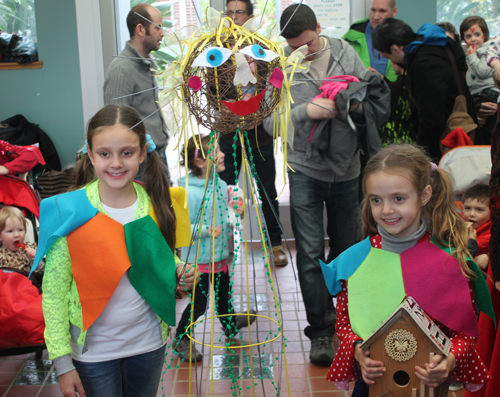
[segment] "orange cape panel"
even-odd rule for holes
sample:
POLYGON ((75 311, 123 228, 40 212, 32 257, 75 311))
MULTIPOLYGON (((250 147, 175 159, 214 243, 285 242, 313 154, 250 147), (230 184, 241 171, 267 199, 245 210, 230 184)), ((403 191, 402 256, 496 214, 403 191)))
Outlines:
POLYGON ((126 246, 124 229, 122 225, 102 213, 98 214, 82 226, 67 235, 67 241, 72 263, 73 275, 78 291, 82 307, 84 332, 88 329, 99 316, 104 309, 124 274, 131 266, 126 246))

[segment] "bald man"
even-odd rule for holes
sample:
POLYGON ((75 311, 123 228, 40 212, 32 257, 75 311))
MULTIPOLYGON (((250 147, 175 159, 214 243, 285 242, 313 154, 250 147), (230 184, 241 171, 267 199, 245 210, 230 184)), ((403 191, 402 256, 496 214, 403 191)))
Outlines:
POLYGON ((390 61, 379 54, 377 50, 372 47, 372 34, 374 29, 386 18, 391 18, 396 16, 397 13, 396 0, 371 0, 369 18, 356 22, 352 25, 347 33, 343 37, 355 50, 362 60, 366 68, 370 71, 378 72, 390 81, 395 81, 397 77, 390 61))

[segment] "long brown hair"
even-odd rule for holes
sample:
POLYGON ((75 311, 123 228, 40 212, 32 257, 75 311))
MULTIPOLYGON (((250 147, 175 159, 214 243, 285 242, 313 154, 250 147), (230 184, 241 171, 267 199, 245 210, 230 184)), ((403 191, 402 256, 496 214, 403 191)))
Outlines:
MULTIPOLYGON (((168 180, 163 169, 163 164, 158 154, 154 151, 146 155, 146 165, 143 178, 144 187, 149 196, 158 221, 159 228, 163 236, 174 253, 175 248, 175 241, 176 219, 171 200, 168 180)), ((94 136, 99 133, 105 128, 118 124, 122 124, 136 133, 140 141, 140 149, 143 150, 146 144, 146 132, 144 123, 140 122, 142 119, 135 109, 126 105, 119 106, 115 105, 107 105, 96 113, 88 123, 87 130, 87 140, 90 151, 92 148, 92 141, 94 136)), ((74 187, 76 189, 83 187, 95 179, 96 175, 88 154, 84 154, 82 158, 78 162, 76 168, 76 179, 74 187)))
POLYGON ((431 171, 431 160, 422 149, 414 145, 404 144, 393 144, 384 148, 368 161, 364 172, 363 181, 362 229, 364 237, 377 235, 377 224, 372 214, 370 203, 367 199, 366 181, 372 174, 383 171, 397 174, 403 172, 408 177, 420 196, 425 188, 430 185, 432 189, 432 195, 428 203, 422 207, 422 220, 426 223, 437 243, 443 246, 453 248, 453 254, 461 264, 463 273, 469 278, 475 276, 467 263, 467 255, 471 256, 467 248, 468 236, 466 224, 460 215, 456 206, 452 182, 448 174, 440 168, 431 171))

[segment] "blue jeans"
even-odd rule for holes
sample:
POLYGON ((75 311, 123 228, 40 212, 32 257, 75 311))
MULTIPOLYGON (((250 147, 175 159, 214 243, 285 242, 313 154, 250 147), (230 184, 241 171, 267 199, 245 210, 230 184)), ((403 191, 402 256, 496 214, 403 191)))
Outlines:
POLYGON ((156 397, 161 376, 162 367, 164 362, 165 345, 154 351, 126 358, 94 363, 80 362, 73 359, 73 362, 79 375, 87 397, 156 397))
POLYGON ((289 172, 290 190, 290 207, 292 227, 296 243, 297 255, 296 259, 302 295, 309 325, 304 330, 306 336, 311 339, 323 336, 333 336, 335 329, 335 324, 325 320, 325 314, 331 301, 331 297, 326 285, 319 262, 321 260, 328 263, 356 242, 357 221, 359 212, 358 201, 358 178, 343 182, 331 183, 321 181, 304 175, 299 172, 289 172), (329 253, 325 260, 323 212, 325 207, 327 212, 327 233, 329 237, 329 253))
MULTIPOLYGON (((274 153, 273 150, 273 142, 262 146, 257 149, 252 149, 253 160, 255 165, 255 169, 260 181, 257 181, 257 186, 259 190, 262 203, 262 210, 271 242, 271 246, 276 246, 281 245, 281 229, 273 211, 279 216, 279 204, 277 200, 277 193, 275 185, 276 174, 274 153), (267 200, 264 190, 267 194, 271 202, 267 200)), ((238 177, 241 170, 241 146, 236 146, 236 161, 233 157, 233 146, 222 139, 219 139, 219 145, 221 150, 225 155, 225 170, 219 173, 219 177, 229 185, 234 185, 236 176, 234 171, 238 170, 238 177)))

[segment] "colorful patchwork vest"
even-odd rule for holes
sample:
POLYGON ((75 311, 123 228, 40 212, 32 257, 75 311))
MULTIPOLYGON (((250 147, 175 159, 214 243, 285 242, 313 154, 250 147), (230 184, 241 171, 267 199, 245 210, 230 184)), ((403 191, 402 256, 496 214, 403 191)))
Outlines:
MULTIPOLYGON (((452 330, 478 338, 477 313, 471 302, 471 293, 468 279, 463 275, 458 260, 450 254, 452 249, 438 245, 435 239, 424 239, 412 247, 399 254, 372 247, 370 237, 351 247, 328 265, 320 261, 327 286, 332 296, 341 292, 341 280, 347 281, 348 291, 348 308, 352 329, 355 334, 365 339, 386 320, 407 296, 413 297, 426 313, 434 319, 452 330)), ((491 300, 485 280, 478 267, 473 261, 468 261, 469 265, 476 275, 471 281, 474 289, 476 308, 494 318, 491 300)))
MULTIPOLYGON (((66 237, 75 282, 77 287, 82 309, 84 332, 88 329, 103 311, 124 274, 128 271, 131 284, 163 321, 171 326, 175 325, 175 310, 176 268, 174 255, 157 226, 155 214, 149 199, 142 201, 147 203, 148 208, 139 208, 147 215, 123 225, 115 221, 93 206, 89 200, 90 194, 98 194, 98 181, 96 180, 83 189, 42 200, 41 207, 39 244, 32 271, 59 237, 66 237)), ((171 195, 177 220, 176 247, 188 245, 190 238, 190 224, 188 211, 185 206, 185 191, 181 188, 171 188, 171 195)), ((133 184, 139 196, 146 194, 144 188, 138 184, 133 184)))

